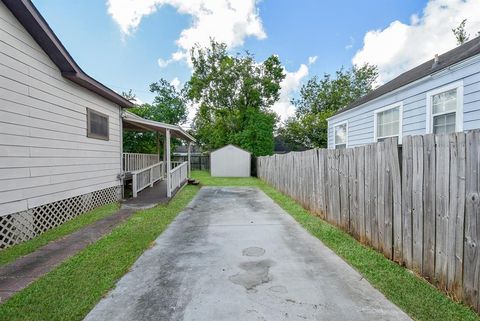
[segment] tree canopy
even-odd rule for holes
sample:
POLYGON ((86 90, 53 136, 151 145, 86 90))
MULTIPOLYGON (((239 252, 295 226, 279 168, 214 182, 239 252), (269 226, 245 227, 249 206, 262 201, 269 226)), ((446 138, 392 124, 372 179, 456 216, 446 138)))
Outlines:
MULTIPOLYGON (((156 94, 152 104, 143 104, 128 111, 146 119, 173 124, 180 125, 185 123, 187 119, 187 104, 184 90, 178 90, 165 79, 162 79, 150 85, 150 92, 156 94)), ((156 153, 157 147, 155 133, 151 132, 124 131, 124 152, 149 153, 156 153)), ((130 91, 122 95, 130 100, 135 100, 135 95, 130 91)))
POLYGON ((360 67, 354 66, 349 69, 340 68, 336 73, 334 78, 329 74, 325 74, 322 78, 315 76, 302 86, 299 98, 291 101, 296 107, 296 111, 295 115, 287 120, 279 131, 284 138, 286 142, 292 146, 299 145, 310 148, 327 146, 328 132, 328 126, 327 119, 337 112, 340 109, 347 106, 355 100, 365 95, 371 91, 378 76, 378 71, 376 66, 366 64, 360 67))
POLYGON ((273 54, 261 63, 256 62, 254 56, 248 52, 242 54, 230 55, 225 44, 211 40, 210 46, 205 48, 196 45, 191 51, 191 59, 193 67, 192 77, 187 84, 187 94, 192 103, 199 107, 193 123, 196 139, 207 149, 214 149, 229 144, 234 144, 251 152, 256 156, 272 154, 274 145, 274 131, 278 116, 271 109, 272 105, 279 99, 281 82, 285 76, 279 58, 273 54))

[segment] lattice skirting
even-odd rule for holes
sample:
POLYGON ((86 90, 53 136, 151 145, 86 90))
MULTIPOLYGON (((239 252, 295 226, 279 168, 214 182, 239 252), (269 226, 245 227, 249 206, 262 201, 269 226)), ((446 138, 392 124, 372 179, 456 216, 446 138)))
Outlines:
POLYGON ((56 227, 77 216, 93 209, 97 207, 117 201, 121 198, 121 186, 112 187, 54 202, 33 208, 29 210, 0 217, 0 248, 6 248, 33 238, 52 228, 56 227))

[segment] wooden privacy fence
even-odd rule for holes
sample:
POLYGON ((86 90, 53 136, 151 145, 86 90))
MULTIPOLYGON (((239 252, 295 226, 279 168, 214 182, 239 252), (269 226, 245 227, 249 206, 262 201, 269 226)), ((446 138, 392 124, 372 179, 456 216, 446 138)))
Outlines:
POLYGON ((258 158, 257 169, 258 177, 300 202, 304 207, 348 232, 361 242, 369 245, 381 252, 387 257, 415 271, 443 290, 464 301, 480 312, 480 130, 471 132, 440 135, 407 136, 403 138, 403 147, 399 148, 395 139, 353 148, 336 150, 330 149, 319 149, 258 158))

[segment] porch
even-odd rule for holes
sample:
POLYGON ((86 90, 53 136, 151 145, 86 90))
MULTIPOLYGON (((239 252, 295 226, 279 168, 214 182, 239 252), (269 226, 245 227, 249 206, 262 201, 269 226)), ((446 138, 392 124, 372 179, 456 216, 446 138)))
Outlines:
POLYGON ((124 203, 125 206, 137 207, 148 206, 148 204, 155 204, 168 201, 183 185, 187 183, 190 172, 190 154, 191 144, 196 140, 179 126, 154 121, 145 119, 128 112, 124 112, 122 116, 123 120, 123 130, 146 131, 157 132, 157 154, 123 153, 122 161, 123 177, 124 181, 131 180, 132 198, 124 203), (172 137, 186 141, 188 148, 188 156, 186 161, 180 162, 175 162, 171 161, 171 139, 172 137), (165 137, 164 142, 162 160, 160 157, 160 145, 159 134, 165 137), (141 199, 136 198, 141 195, 141 199))

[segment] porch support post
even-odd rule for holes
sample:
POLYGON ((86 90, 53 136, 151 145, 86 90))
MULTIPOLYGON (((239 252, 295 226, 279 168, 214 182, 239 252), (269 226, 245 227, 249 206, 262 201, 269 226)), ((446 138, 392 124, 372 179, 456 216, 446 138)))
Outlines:
POLYGON ((188 144, 188 153, 187 151, 188 159, 188 176, 190 179, 191 175, 191 147, 192 143, 190 141, 188 144))
POLYGON ((158 160, 157 160, 159 163, 160 159, 160 134, 157 130, 156 135, 156 144, 157 152, 158 160))
POLYGON ((167 144, 166 133, 165 133, 163 145, 163 159, 162 174, 163 176, 161 177, 165 178, 166 176, 166 167, 167 157, 166 159, 167 144))
POLYGON ((167 180, 166 178, 167 186, 167 196, 169 199, 172 195, 171 184, 171 177, 170 173, 171 169, 170 144, 170 130, 166 128, 166 145, 164 154, 166 155, 166 172, 167 180))

